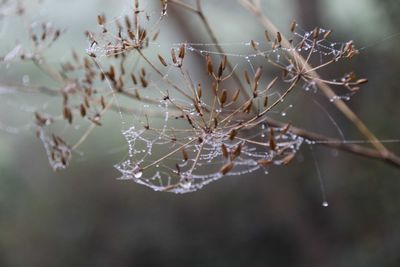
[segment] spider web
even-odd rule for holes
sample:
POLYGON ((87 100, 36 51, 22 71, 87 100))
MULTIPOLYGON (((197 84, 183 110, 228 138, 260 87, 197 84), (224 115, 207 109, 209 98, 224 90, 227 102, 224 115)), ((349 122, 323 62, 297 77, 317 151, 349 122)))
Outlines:
MULTIPOLYGON (((155 122, 155 127, 149 120, 152 116, 145 111, 151 109, 151 105, 142 105, 141 114, 135 116, 133 126, 123 132, 129 147, 129 151, 127 159, 114 166, 122 173, 121 180, 130 180, 149 187, 156 191, 165 191, 177 193, 186 193, 198 190, 208 184, 225 176, 240 176, 262 169, 268 174, 267 168, 271 165, 283 165, 288 163, 293 159, 303 143, 304 139, 283 128, 270 127, 265 119, 259 119, 242 129, 239 134, 232 139, 229 134, 241 120, 229 119, 226 124, 212 132, 208 132, 188 122, 187 114, 191 115, 191 121, 199 122, 203 119, 194 105, 176 94, 173 98, 165 88, 165 79, 179 80, 179 74, 173 64, 168 66, 168 70, 161 81, 152 80, 149 88, 155 92, 145 92, 146 98, 152 98, 161 99, 154 109, 165 116, 155 122), (176 114, 170 109, 171 105, 181 106, 182 115, 176 114), (276 147, 272 148, 271 139, 275 143, 276 147)), ((234 69, 245 68, 255 76, 256 68, 253 62, 259 58, 270 60, 290 71, 292 67, 284 56, 288 49, 280 47, 274 48, 272 42, 266 44, 262 50, 255 52, 252 48, 252 43, 258 46, 263 42, 250 42, 213 44, 215 43, 174 43, 168 47, 177 51, 183 47, 187 53, 216 58, 226 56, 230 62, 237 62, 234 69), (216 52, 216 46, 222 46, 225 52, 216 52), (238 47, 246 52, 240 54, 236 52, 238 47)), ((293 37, 302 41, 301 45, 290 48, 300 53, 304 52, 316 57, 321 64, 341 54, 346 43, 334 43, 322 38, 315 43, 311 38, 312 31, 294 32, 293 37)), ((235 113, 235 109, 217 109, 222 118, 235 113)), ((317 91, 315 84, 304 83, 303 88, 307 91, 312 90, 317 91)), ((103 52, 102 56, 109 55, 109 49, 100 49, 96 46, 91 52, 103 52)), ((213 109, 212 105, 206 101, 200 101, 201 109, 213 109)), ((270 97, 280 98, 281 94, 279 90, 266 93, 270 97)), ((160 48, 166 45, 153 42, 153 47, 160 48)), ((324 36, 329 30, 319 29, 319 34, 324 36)), ((284 117, 287 112, 278 112, 284 117)), ((288 76, 287 81, 295 78, 288 76)), ((185 80, 179 83, 184 84, 185 80)))

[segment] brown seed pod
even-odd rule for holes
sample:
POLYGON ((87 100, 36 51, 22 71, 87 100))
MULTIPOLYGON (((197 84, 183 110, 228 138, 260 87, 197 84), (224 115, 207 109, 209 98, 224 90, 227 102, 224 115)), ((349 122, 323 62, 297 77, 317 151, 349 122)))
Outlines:
POLYGON ((189 156, 185 149, 183 147, 182 149, 182 154, 184 161, 188 161, 189 157, 189 156))
POLYGON ((160 30, 159 30, 156 32, 155 33, 152 38, 152 40, 153 42, 157 40, 158 36, 159 36, 160 30))
POLYGON ((185 56, 186 48, 185 50, 185 45, 184 44, 180 47, 179 52, 179 58, 183 59, 185 56))
POLYGON ((268 106, 269 98, 267 95, 264 100, 264 107, 266 108, 268 106))
POLYGON ((174 64, 177 64, 177 60, 176 53, 174 48, 172 48, 171 51, 171 57, 174 64))
POLYGON ((226 158, 230 157, 229 156, 229 153, 227 148, 225 144, 222 144, 221 147, 222 155, 226 158))
POLYGON ((368 82, 368 79, 362 78, 364 79, 360 79, 355 82, 356 85, 360 85, 364 84, 368 82))
POLYGON ((53 133, 52 136, 52 140, 54 144, 54 146, 58 147, 59 146, 59 142, 57 138, 53 133))
POLYGON ((329 29, 324 35, 323 39, 324 37, 324 39, 328 39, 329 37, 332 33, 331 29, 330 31, 329 29))
POLYGON ((86 96, 84 98, 84 103, 86 107, 86 108, 90 108, 90 105, 89 98, 90 97, 86 96))
POLYGON ((207 55, 206 58, 206 62, 207 72, 210 76, 211 75, 213 74, 213 66, 211 58, 207 55))
POLYGON ((240 89, 237 89, 233 96, 232 97, 232 102, 236 102, 240 94, 240 89))
POLYGON ((276 143, 274 135, 274 131, 273 128, 270 128, 269 142, 269 146, 271 150, 275 151, 276 149, 276 143))
POLYGON ((280 32, 277 32, 276 36, 277 34, 276 39, 279 44, 282 42, 282 36, 280 32))
POLYGON ((250 85, 251 83, 249 75, 247 71, 245 69, 244 74, 244 76, 246 83, 250 85))
POLYGON ((286 156, 282 159, 282 163, 285 165, 289 164, 295 157, 295 154, 290 154, 286 156))
POLYGON ((232 160, 233 160, 240 156, 242 147, 242 144, 239 144, 235 149, 232 154, 232 160))
POLYGON ((223 68, 223 62, 221 62, 219 66, 218 71, 217 77, 220 78, 222 77, 224 69, 223 68))
POLYGON ((140 76, 140 80, 143 88, 147 88, 148 86, 148 81, 142 76, 140 76))
POLYGON ((292 21, 291 25, 290 26, 290 30, 292 33, 295 32, 297 25, 296 21, 292 21))
POLYGON ((235 136, 236 138, 237 132, 237 131, 233 129, 229 134, 229 138, 230 140, 234 140, 235 136))
POLYGON ((258 51, 257 43, 253 40, 251 40, 250 43, 251 47, 256 51, 258 51))
POLYGON ((62 153, 60 157, 60 158, 62 165, 66 166, 67 165, 67 161, 63 153, 62 153))
POLYGON ((168 66, 164 58, 159 54, 158 53, 158 58, 162 65, 164 65, 166 68, 168 66))
POLYGON ((313 31, 312 33, 312 37, 313 39, 317 39, 319 36, 320 30, 317 26, 313 31))
POLYGON ((105 23, 105 16, 103 15, 98 15, 97 17, 97 21, 99 25, 103 26, 105 23))
POLYGON ((115 71, 114 66, 111 66, 109 72, 108 71, 107 75, 111 81, 115 81, 115 71))
POLYGON ((63 115, 64 119, 68 120, 68 121, 71 125, 73 117, 71 110, 69 109, 71 108, 69 108, 66 106, 64 106, 63 111, 63 115))
POLYGON ((258 67, 255 73, 254 77, 255 83, 258 83, 261 77, 262 73, 262 67, 258 67))
POLYGON ((85 117, 86 115, 86 109, 84 104, 81 104, 80 107, 80 113, 82 117, 85 117))
POLYGON ((265 167, 266 167, 272 164, 273 162, 272 160, 264 159, 260 159, 262 160, 258 160, 257 163, 262 166, 265 167))
POLYGON ((100 102, 103 110, 106 108, 106 104, 105 101, 104 96, 101 96, 100 102))
POLYGON ((243 110, 245 113, 250 113, 253 103, 253 101, 249 101, 246 105, 243 110))
POLYGON ((200 83, 199 83, 197 87, 197 93, 199 100, 202 96, 202 87, 200 83))
POLYGON ((282 130, 282 134, 285 134, 283 135, 287 134, 291 126, 291 123, 288 123, 282 130))
POLYGON ((228 173, 233 169, 234 165, 232 162, 228 162, 230 163, 227 163, 221 167, 220 172, 222 175, 226 175, 228 173))
POLYGON ((226 103, 227 97, 227 91, 228 90, 224 89, 221 94, 220 99, 221 106, 222 106, 226 103))
POLYGON ((132 72, 131 77, 132 81, 134 85, 137 85, 137 81, 136 77, 132 72))
POLYGON ((227 57, 228 56, 224 55, 221 62, 222 68, 224 71, 227 65, 227 57))

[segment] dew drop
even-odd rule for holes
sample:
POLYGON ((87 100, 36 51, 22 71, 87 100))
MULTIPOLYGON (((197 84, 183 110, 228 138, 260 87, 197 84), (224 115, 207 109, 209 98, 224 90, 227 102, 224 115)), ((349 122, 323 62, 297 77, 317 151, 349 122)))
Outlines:
POLYGON ((138 179, 142 177, 143 173, 139 166, 135 166, 132 171, 132 173, 134 177, 134 178, 138 179))
POLYGON ((184 180, 180 182, 180 185, 183 189, 188 190, 191 188, 192 184, 192 182, 188 179, 182 179, 184 180))
POLYGON ((25 86, 29 85, 30 81, 30 79, 29 75, 24 75, 22 79, 23 83, 25 86))
POLYGON ((323 201, 322 206, 326 208, 330 205, 329 204, 327 201, 323 201))
POLYGON ((137 180, 138 179, 142 177, 143 173, 144 172, 139 171, 135 173, 134 176, 137 180))

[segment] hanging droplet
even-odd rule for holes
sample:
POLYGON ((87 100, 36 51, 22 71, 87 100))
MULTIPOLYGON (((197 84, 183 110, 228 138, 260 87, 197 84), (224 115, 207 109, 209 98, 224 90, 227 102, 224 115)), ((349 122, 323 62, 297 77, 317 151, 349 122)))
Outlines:
POLYGON ((133 173, 134 178, 139 179, 142 177, 143 173, 141 169, 137 164, 132 170, 132 175, 133 173))
POLYGON ((329 204, 327 201, 323 201, 322 206, 326 208, 327 206, 328 208, 329 204))
POLYGON ((134 176, 137 180, 138 179, 142 177, 143 173, 142 171, 139 171, 135 173, 134 176))

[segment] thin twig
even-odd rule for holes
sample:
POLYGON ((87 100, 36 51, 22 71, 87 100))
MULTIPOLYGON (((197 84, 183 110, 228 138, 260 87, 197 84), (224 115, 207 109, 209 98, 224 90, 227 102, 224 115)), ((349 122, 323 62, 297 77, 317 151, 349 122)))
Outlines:
MULTIPOLYGON (((315 143, 315 145, 320 145, 328 147, 334 148, 354 154, 360 156, 382 161, 390 164, 398 168, 400 167, 400 157, 391 152, 384 155, 375 149, 367 148, 356 144, 352 144, 346 143, 341 140, 329 137, 313 132, 300 128, 292 127, 291 125, 290 130, 291 132, 308 140, 315 143)), ((270 118, 267 118, 267 122, 270 126, 277 127, 285 127, 287 124, 280 122, 270 118)))

